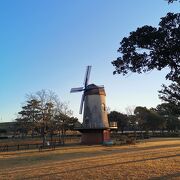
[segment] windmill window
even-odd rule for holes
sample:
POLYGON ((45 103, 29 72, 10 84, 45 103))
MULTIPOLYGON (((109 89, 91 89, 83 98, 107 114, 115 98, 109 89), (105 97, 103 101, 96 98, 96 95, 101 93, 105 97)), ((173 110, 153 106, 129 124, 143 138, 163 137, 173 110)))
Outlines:
POLYGON ((102 104, 101 107, 102 105, 102 110, 105 111, 106 111, 105 104, 103 102, 102 104))

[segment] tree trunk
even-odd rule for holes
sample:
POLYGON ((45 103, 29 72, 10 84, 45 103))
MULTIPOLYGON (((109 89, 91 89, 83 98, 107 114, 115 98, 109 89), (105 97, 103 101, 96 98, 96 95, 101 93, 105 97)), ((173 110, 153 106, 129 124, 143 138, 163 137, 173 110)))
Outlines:
POLYGON ((59 137, 59 143, 61 143, 61 131, 59 129, 58 133, 59 137))
POLYGON ((53 141, 53 132, 51 132, 51 144, 53 141))

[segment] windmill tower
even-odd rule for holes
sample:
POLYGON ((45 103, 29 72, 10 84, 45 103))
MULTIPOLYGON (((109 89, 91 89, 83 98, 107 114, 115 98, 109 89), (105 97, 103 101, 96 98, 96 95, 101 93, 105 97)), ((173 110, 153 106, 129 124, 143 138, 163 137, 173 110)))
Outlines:
POLYGON ((106 142, 110 140, 110 131, 107 114, 106 107, 105 96, 106 96, 104 88, 104 86, 98 86, 94 84, 88 84, 89 82, 90 73, 91 69, 91 66, 87 66, 86 72, 85 74, 84 87, 72 88, 70 92, 72 93, 79 92, 83 92, 81 100, 80 108, 79 112, 81 115, 84 108, 83 116, 83 120, 82 127, 77 129, 82 133, 82 138, 81 140, 83 144, 100 144, 104 142, 106 142))

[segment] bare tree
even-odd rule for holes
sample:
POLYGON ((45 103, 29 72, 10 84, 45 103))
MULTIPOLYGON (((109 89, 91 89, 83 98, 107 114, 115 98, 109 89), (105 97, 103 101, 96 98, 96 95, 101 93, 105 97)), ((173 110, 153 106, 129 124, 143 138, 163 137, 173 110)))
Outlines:
POLYGON ((43 143, 44 146, 47 140, 47 136, 50 136, 52 143, 54 134, 58 131, 59 135, 59 141, 60 139, 63 143, 64 141, 64 137, 68 129, 72 129, 74 126, 73 122, 74 123, 76 123, 78 119, 73 117, 72 116, 72 112, 69 108, 68 103, 60 101, 60 100, 57 94, 56 95, 53 91, 47 90, 42 90, 35 93, 31 93, 26 95, 27 100, 24 106, 22 107, 22 111, 19 112, 16 121, 20 128, 21 132, 23 135, 27 133, 31 130, 32 134, 32 137, 34 137, 34 133, 35 131, 41 134, 43 143))
POLYGON ((43 138, 43 144, 45 144, 47 134, 50 134, 51 138, 51 142, 52 141, 54 133, 57 130, 59 134, 59 140, 63 140, 61 141, 64 142, 64 136, 66 132, 68 126, 69 120, 73 113, 72 112, 69 108, 68 105, 69 104, 65 102, 61 102, 57 94, 52 91, 48 90, 42 90, 40 91, 39 91, 34 94, 27 95, 27 96, 30 100, 32 98, 38 100, 36 101, 40 101, 40 113, 39 126, 41 130, 41 134, 43 138))
POLYGON ((127 106, 125 109, 127 115, 130 116, 134 115, 134 111, 136 107, 137 106, 132 105, 134 106, 127 106))

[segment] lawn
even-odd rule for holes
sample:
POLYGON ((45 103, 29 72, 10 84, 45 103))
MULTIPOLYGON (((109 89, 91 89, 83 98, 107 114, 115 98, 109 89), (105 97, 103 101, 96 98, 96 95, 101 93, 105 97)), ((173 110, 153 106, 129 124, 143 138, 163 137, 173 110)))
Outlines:
POLYGON ((138 143, 135 145, 111 146, 111 147, 96 145, 98 146, 82 146, 60 147, 54 151, 50 150, 45 150, 42 152, 38 152, 38 150, 7 152, 0 153, 0 179, 72 179, 139 179, 180 179, 180 138, 168 138, 164 139, 151 139, 147 141, 138 143))

